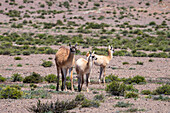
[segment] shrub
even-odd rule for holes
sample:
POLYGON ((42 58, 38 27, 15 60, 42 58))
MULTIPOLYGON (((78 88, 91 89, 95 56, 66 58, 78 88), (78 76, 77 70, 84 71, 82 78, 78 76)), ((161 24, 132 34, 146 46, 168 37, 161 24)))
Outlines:
POLYGON ((84 99, 81 104, 83 108, 84 107, 96 107, 96 108, 100 106, 100 103, 96 101, 92 100, 84 99))
POLYGON ((155 91, 154 89, 153 94, 158 95, 156 94, 161 94, 170 95, 170 85, 166 84, 167 85, 164 85, 160 87, 158 87, 155 91))
POLYGON ((99 94, 101 95, 96 95, 94 96, 94 100, 101 101, 105 100, 104 99, 104 98, 103 94, 99 94))
POLYGON ((14 57, 15 60, 22 60, 22 58, 20 57, 14 57))
POLYGON ((122 63, 123 65, 130 64, 128 62, 124 62, 122 63))
POLYGON ((22 67, 22 64, 17 64, 17 67, 22 67))
POLYGON ((74 100, 68 101, 61 101, 57 100, 57 101, 53 103, 54 102, 48 103, 49 102, 45 103, 41 103, 40 99, 39 101, 38 99, 37 105, 34 105, 28 108, 29 110, 29 111, 37 113, 37 112, 40 113, 52 113, 50 112, 55 113, 63 113, 65 111, 70 110, 78 106, 79 104, 75 101, 74 100))
POLYGON ((126 85, 126 90, 129 91, 138 92, 138 89, 134 88, 132 84, 130 85, 126 85))
POLYGON ((75 101, 81 101, 85 100, 85 98, 84 94, 78 94, 75 99, 75 101))
POLYGON ((155 25, 157 24, 153 21, 148 24, 150 25, 155 25))
POLYGON ((52 62, 50 61, 43 61, 42 66, 45 67, 51 67, 52 66, 52 62))
POLYGON ((116 102, 118 103, 114 106, 117 107, 126 107, 124 108, 131 107, 133 104, 134 106, 134 104, 127 102, 128 103, 122 102, 116 102))
POLYGON ((128 79, 122 78, 122 81, 127 84, 137 83, 136 84, 142 83, 146 83, 146 81, 144 77, 137 75, 137 76, 132 77, 134 78, 126 78, 128 79))
POLYGON ((8 86, 4 88, 0 91, 0 98, 3 99, 9 99, 7 98, 13 99, 17 99, 22 97, 23 93, 23 92, 13 87, 8 86))
POLYGON ((70 81, 66 81, 66 85, 67 89, 70 89, 71 91, 71 82, 70 81))
POLYGON ((143 65, 143 62, 137 61, 136 65, 143 65))
POLYGON ((120 83, 115 81, 113 81, 109 84, 108 84, 105 90, 113 95, 120 96, 124 96, 125 88, 126 90, 126 85, 124 83, 120 83))
POLYGON ((44 77, 45 81, 47 81, 49 83, 56 83, 57 79, 57 76, 53 74, 50 74, 44 77))
POLYGON ((2 82, 6 81, 6 78, 5 78, 0 75, 0 82, 2 82))
POLYGON ((56 89, 56 86, 52 84, 48 87, 51 89, 56 89))
POLYGON ((142 89, 141 94, 146 95, 148 95, 152 93, 150 90, 143 90, 142 89))
POLYGON ((41 75, 37 73, 33 72, 32 75, 28 76, 25 77, 23 81, 25 83, 38 83, 43 82, 43 77, 41 77, 41 75))
POLYGON ((23 78, 20 74, 16 73, 17 74, 13 74, 12 77, 12 82, 20 81, 20 83, 23 79, 23 78))
POLYGON ((110 75, 105 77, 105 82, 108 83, 109 83, 113 81, 119 81, 121 80, 117 77, 119 76, 111 75, 113 74, 110 75))
POLYGON ((158 95, 160 96, 155 96, 154 95, 153 100, 155 100, 168 101, 169 103, 170 99, 167 95, 166 97, 162 95, 158 95))
MULTIPOLYGON (((49 92, 45 90, 27 90, 29 91, 24 91, 24 93, 23 98, 26 99, 40 98, 46 99, 51 98, 51 96, 49 92)), ((35 87, 34 85, 32 88, 35 87)))
POLYGON ((150 6, 150 3, 148 2, 144 5, 149 6, 150 6))
POLYGON ((30 86, 32 88, 38 88, 36 87, 38 86, 33 83, 31 83, 30 86))
POLYGON ((149 59, 149 62, 153 62, 154 60, 153 59, 149 59))
POLYGON ((23 55, 30 55, 31 54, 30 51, 25 51, 27 50, 23 51, 23 55))
POLYGON ((138 98, 140 96, 136 93, 132 92, 128 92, 127 94, 126 92, 125 98, 138 98))

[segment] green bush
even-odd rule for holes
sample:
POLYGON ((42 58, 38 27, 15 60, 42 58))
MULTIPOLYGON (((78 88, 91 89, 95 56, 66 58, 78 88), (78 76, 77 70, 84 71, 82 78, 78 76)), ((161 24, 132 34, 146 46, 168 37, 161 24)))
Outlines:
POLYGON ((113 95, 120 96, 124 96, 124 93, 126 89, 126 85, 124 83, 120 83, 116 81, 113 81, 109 84, 108 84, 105 90, 113 95))
POLYGON ((50 74, 44 77, 45 81, 47 81, 49 83, 56 83, 57 79, 57 76, 53 74, 50 74))
POLYGON ((118 78, 119 77, 111 74, 110 75, 105 77, 105 82, 108 83, 112 82, 113 81, 120 81, 120 79, 118 78))
POLYGON ((85 100, 85 98, 84 94, 78 94, 75 99, 75 101, 81 101, 85 100))
POLYGON ((15 60, 22 60, 22 58, 20 57, 14 57, 15 60))
POLYGON ((100 106, 100 103, 97 101, 92 100, 84 99, 81 104, 83 108, 84 107, 96 107, 96 108, 100 106))
MULTIPOLYGON (((49 92, 45 90, 25 90, 24 93, 23 98, 26 99, 40 98, 47 99, 51 98, 51 96, 49 92)), ((34 84, 30 85, 33 87, 30 88, 34 88, 36 86, 34 84), (32 86, 32 85, 33 85, 34 86, 32 86)))
POLYGON ((2 77, 2 75, 0 75, 0 82, 2 82, 6 81, 6 78, 2 77))
POLYGON ((37 73, 33 72, 32 75, 28 76, 25 77, 23 81, 25 83, 38 83, 43 82, 43 77, 41 77, 41 75, 37 73))
POLYGON ((139 96, 137 93, 133 92, 127 92, 125 96, 125 98, 138 98, 139 96))
POLYGON ((153 62, 154 60, 153 59, 149 59, 149 62, 153 62))
POLYGON ((133 104, 134 106, 134 104, 127 102, 128 103, 122 102, 116 102, 118 103, 114 106, 117 107, 123 107, 121 108, 126 107, 124 108, 131 107, 133 104))
POLYGON ((51 89, 56 89, 56 86, 52 84, 48 87, 51 89))
POLYGON ((22 97, 23 93, 23 92, 19 90, 14 87, 6 86, 8 87, 3 88, 0 92, 0 98, 3 99, 9 99, 7 98, 12 99, 17 99, 22 97))
POLYGON ((70 81, 66 81, 66 85, 67 89, 70 89, 71 91, 71 82, 70 81))
POLYGON ((103 94, 99 94, 101 95, 96 95, 94 96, 94 100, 101 101, 105 100, 104 99, 104 98, 103 94))
POLYGON ((170 99, 168 96, 158 95, 160 96, 155 96, 154 95, 153 100, 155 100, 168 101, 169 103, 170 99))
POLYGON ((148 24, 150 25, 155 25, 157 24, 153 21, 148 24))
POLYGON ((149 95, 153 93, 149 90, 143 90, 142 89, 141 94, 145 95, 149 95))
POLYGON ((50 61, 43 61, 42 66, 45 67, 51 67, 52 66, 52 62, 50 61))
POLYGON ((31 54, 30 51, 25 51, 27 50, 23 51, 23 55, 30 55, 31 54))
POLYGON ((17 67, 22 67, 22 64, 17 64, 17 67))
POLYGON ((143 62, 137 61, 136 65, 143 65, 143 62))
POLYGON ((49 102, 45 103, 41 103, 40 99, 39 101, 38 99, 37 105, 34 105, 28 108, 30 112, 41 113, 63 113, 65 111, 70 110, 78 106, 79 105, 78 102, 74 101, 75 100, 67 101, 61 101, 57 100, 57 101, 53 103, 54 102, 48 103, 49 102))
POLYGON ((152 94, 159 95, 157 94, 161 94, 170 95, 170 85, 166 84, 167 85, 161 85, 163 86, 156 88, 158 89, 154 90, 152 94))
POLYGON ((23 78, 20 74, 16 73, 17 74, 13 74, 12 77, 12 82, 20 81, 20 83, 23 79, 23 78))
POLYGON ((122 81, 127 84, 137 83, 136 84, 146 83, 146 81, 144 77, 137 75, 137 76, 132 77, 134 78, 129 78, 125 79, 127 78, 122 78, 122 81))
POLYGON ((132 84, 130 85, 126 85, 126 89, 127 91, 138 92, 138 89, 134 88, 132 84))
POLYGON ((36 87, 38 86, 33 83, 31 83, 30 86, 32 88, 38 88, 36 87))
POLYGON ((124 62, 122 63, 123 65, 130 64, 128 62, 124 62))

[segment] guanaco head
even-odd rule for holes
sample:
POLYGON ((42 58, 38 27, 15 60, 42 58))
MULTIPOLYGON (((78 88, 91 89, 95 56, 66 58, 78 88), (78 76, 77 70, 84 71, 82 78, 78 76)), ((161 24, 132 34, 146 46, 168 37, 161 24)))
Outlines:
POLYGON ((93 51, 93 53, 89 52, 86 53, 87 60, 89 58, 91 58, 91 60, 97 60, 97 58, 94 53, 96 51, 93 51))
POLYGON ((114 48, 113 47, 109 45, 109 49, 111 52, 112 55, 114 52, 114 48))
POLYGON ((69 43, 71 53, 75 53, 77 49, 77 47, 76 49, 77 44, 73 45, 73 46, 69 43))

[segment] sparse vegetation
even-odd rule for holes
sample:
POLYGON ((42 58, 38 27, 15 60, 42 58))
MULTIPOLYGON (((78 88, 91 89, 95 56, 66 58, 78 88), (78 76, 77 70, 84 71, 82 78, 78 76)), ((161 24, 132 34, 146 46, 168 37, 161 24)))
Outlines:
POLYGON ((112 81, 111 83, 107 85, 105 90, 113 95, 120 96, 124 96, 126 88, 126 85, 124 83, 120 83, 115 81, 112 81))
POLYGON ((16 73, 12 75, 12 82, 16 82, 17 81, 21 82, 23 79, 23 78, 20 74, 16 73))
POLYGON ((47 81, 49 83, 56 83, 57 79, 57 76, 53 74, 50 74, 44 77, 45 81, 47 81))
POLYGON ((78 106, 77 102, 73 100, 69 101, 61 101, 57 100, 56 102, 52 102, 48 103, 49 102, 45 103, 41 103, 40 99, 39 101, 38 99, 37 105, 32 106, 28 108, 29 110, 29 111, 37 113, 36 112, 42 113, 47 112, 53 112, 55 113, 56 111, 61 113, 62 112, 73 109, 74 108, 78 106))
POLYGON ((144 77, 138 75, 136 76, 132 77, 134 78, 122 78, 122 81, 127 84, 131 84, 134 83, 139 84, 146 83, 146 81, 144 77))
POLYGON ((33 72, 30 76, 26 76, 23 81, 25 83, 39 83, 43 81, 43 77, 41 77, 41 75, 37 73, 33 72))
POLYGON ((138 98, 139 96, 137 93, 133 92, 127 92, 125 96, 125 98, 138 98))
POLYGON ((22 60, 22 58, 20 57, 14 57, 15 60, 22 60))
POLYGON ((141 94, 145 95, 149 95, 153 93, 149 90, 143 90, 142 89, 141 94))
POLYGON ((2 82, 6 81, 6 78, 4 76, 3 78, 1 74, 0 76, 0 82, 2 82))
POLYGON ((154 90, 152 94, 157 94, 155 95, 161 94, 170 95, 170 85, 166 84, 167 85, 161 85, 163 86, 159 87, 155 90, 154 90))
POLYGON ((117 104, 113 106, 116 107, 126 107, 124 108, 131 107, 133 104, 134 106, 134 104, 127 102, 126 103, 122 101, 121 102, 117 102, 117 104))
POLYGON ((14 87, 7 86, 1 89, 3 90, 0 90, 0 98, 3 99, 9 99, 7 98, 12 99, 17 99, 22 97, 23 93, 23 92, 14 87))
POLYGON ((44 60, 42 64, 43 67, 51 67, 53 63, 50 61, 46 61, 44 60))

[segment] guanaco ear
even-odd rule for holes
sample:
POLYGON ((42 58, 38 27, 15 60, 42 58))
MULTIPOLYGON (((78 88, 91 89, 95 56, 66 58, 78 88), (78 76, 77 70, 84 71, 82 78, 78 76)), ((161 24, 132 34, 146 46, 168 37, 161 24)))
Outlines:
POLYGON ((71 43, 69 43, 70 48, 71 47, 71 43))
POLYGON ((87 58, 89 56, 89 52, 87 52, 86 55, 87 58))
POLYGON ((96 53, 95 52, 94 50, 92 54, 96 53))
POLYGON ((77 44, 77 42, 75 45, 76 48, 77 44))
POLYGON ((109 50, 111 48, 109 44, 109 50))

